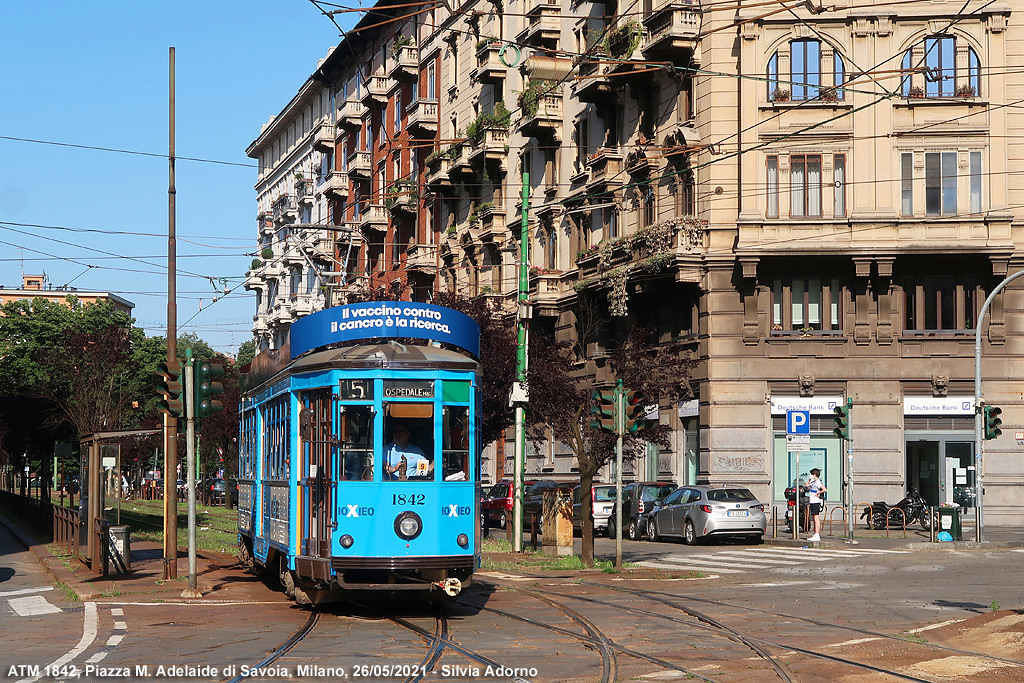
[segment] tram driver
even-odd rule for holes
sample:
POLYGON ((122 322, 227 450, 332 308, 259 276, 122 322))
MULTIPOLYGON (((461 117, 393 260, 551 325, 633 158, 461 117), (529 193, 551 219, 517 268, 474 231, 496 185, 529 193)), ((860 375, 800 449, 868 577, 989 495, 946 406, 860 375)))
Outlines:
POLYGON ((394 426, 392 433, 392 442, 385 447, 384 460, 385 479, 394 480, 426 479, 432 477, 433 471, 433 462, 426 457, 422 449, 410 442, 411 431, 408 423, 400 422, 394 426))

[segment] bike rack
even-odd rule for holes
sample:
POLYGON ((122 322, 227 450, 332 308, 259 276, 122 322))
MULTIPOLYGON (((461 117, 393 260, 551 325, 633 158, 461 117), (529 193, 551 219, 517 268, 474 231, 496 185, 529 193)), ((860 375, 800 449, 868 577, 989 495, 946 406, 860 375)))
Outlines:
POLYGON ((829 510, 827 504, 823 504, 825 508, 826 516, 828 524, 828 535, 833 536, 833 524, 835 521, 835 513, 840 511, 840 520, 844 528, 847 526, 846 521, 846 511, 845 507, 839 504, 835 505, 829 510))

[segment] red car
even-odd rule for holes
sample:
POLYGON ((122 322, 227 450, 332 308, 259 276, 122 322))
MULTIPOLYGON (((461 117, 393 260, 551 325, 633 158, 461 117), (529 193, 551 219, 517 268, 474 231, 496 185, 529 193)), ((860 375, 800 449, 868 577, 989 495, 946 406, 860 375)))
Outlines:
MULTIPOLYGON (((490 490, 486 498, 481 501, 481 523, 487 527, 496 526, 504 529, 512 517, 514 483, 510 481, 499 481, 490 490)), ((526 480, 523 485, 528 488, 535 482, 526 480)))

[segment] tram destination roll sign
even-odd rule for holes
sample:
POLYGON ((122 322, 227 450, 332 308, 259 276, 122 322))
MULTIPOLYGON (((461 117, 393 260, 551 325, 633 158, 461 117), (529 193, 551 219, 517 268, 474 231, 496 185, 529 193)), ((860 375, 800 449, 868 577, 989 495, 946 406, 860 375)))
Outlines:
POLYGON ((369 302, 332 307, 300 319, 292 325, 290 346, 293 359, 313 349, 335 343, 375 338, 414 338, 427 339, 451 344, 467 351, 478 358, 480 347, 480 333, 478 324, 468 315, 455 310, 431 304, 394 301, 390 302, 369 302))

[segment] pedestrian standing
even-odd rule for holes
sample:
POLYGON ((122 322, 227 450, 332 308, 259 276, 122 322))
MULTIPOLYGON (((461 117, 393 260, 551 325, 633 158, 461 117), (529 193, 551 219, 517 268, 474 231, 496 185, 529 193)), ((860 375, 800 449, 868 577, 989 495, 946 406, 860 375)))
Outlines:
POLYGON ((827 490, 820 479, 821 470, 817 468, 810 469, 810 476, 806 483, 806 487, 808 494, 809 511, 813 521, 813 535, 806 540, 813 542, 820 541, 821 520, 820 515, 822 507, 823 495, 827 490))

